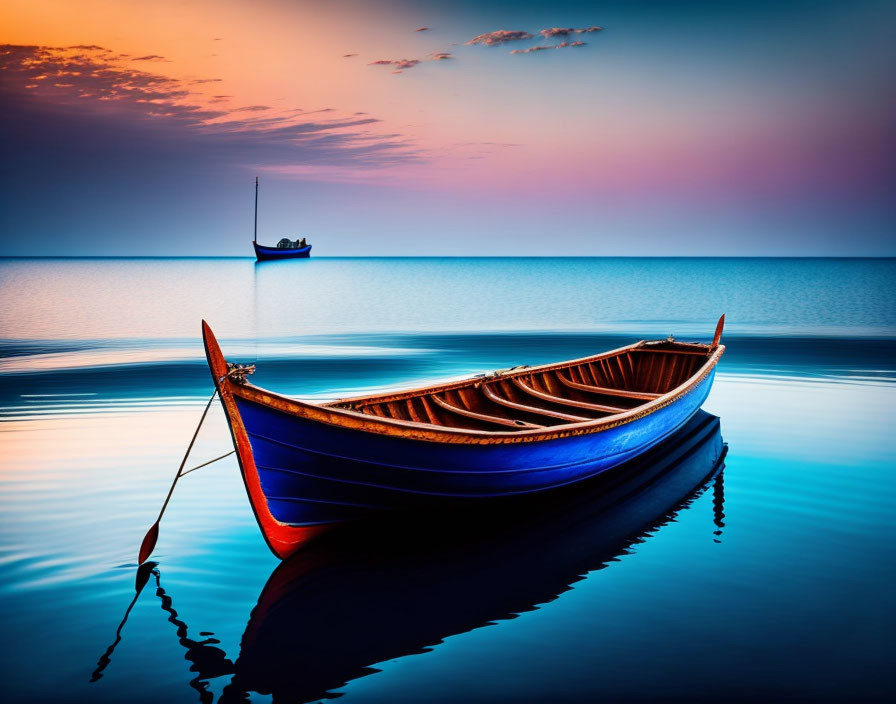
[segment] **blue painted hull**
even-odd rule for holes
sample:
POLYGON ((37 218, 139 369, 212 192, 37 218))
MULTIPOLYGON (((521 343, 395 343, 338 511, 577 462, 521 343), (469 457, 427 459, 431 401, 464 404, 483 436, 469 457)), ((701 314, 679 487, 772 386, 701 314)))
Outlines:
POLYGON ((308 258, 310 256, 311 244, 301 248, 291 249, 264 246, 254 242, 253 243, 256 255, 258 261, 264 261, 286 259, 308 258))
POLYGON ((436 443, 366 432, 299 417, 236 395, 234 399, 248 439, 267 507, 277 522, 294 526, 318 526, 360 518, 378 511, 509 496, 551 489, 585 479, 635 458, 682 427, 699 409, 709 393, 714 375, 714 369, 685 395, 649 414, 597 432, 530 443, 486 444, 460 444, 436 443))

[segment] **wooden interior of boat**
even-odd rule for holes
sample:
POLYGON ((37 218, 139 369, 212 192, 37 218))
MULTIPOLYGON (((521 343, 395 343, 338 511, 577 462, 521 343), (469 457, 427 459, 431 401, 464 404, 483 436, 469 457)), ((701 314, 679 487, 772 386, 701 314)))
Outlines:
POLYGON ((370 415, 444 427, 496 432, 519 431, 592 421, 623 413, 647 404, 674 390, 700 371, 714 351, 707 345, 670 342, 643 343, 608 354, 544 367, 514 369, 452 384, 392 394, 337 401, 329 405, 370 415))

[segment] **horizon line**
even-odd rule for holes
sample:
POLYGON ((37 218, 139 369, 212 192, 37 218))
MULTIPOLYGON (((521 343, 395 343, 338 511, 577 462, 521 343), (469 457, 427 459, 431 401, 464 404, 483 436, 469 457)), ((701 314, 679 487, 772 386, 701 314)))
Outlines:
MULTIPOLYGON (((832 254, 798 255, 762 254, 752 255, 439 255, 326 255, 312 257, 308 260, 319 259, 883 259, 896 259, 896 255, 844 255, 832 254)), ((132 260, 137 259, 156 260, 179 259, 239 260, 257 261, 255 257, 250 255, 6 255, 0 254, 0 259, 85 259, 132 260)))

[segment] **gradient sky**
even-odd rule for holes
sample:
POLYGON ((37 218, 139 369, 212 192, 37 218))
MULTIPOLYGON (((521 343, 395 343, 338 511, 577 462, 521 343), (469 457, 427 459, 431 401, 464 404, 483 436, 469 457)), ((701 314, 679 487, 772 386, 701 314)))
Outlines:
POLYGON ((261 177, 260 242, 307 235, 317 255, 896 255, 896 2, 685 2, 633 0, 598 2, 398 2, 49 0, 5 1, 0 6, 0 117, 1 128, 0 255, 251 255, 253 176, 261 177))

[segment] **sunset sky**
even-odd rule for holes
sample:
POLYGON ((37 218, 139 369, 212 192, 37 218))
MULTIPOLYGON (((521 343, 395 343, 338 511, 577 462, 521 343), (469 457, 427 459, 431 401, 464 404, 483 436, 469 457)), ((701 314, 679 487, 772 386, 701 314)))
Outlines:
POLYGON ((251 255, 253 177, 261 177, 259 241, 307 236, 318 255, 896 255, 896 38, 896 3, 886 2, 473 2, 222 1, 4 0, 0 6, 0 117, 2 124, 0 255, 251 255))

